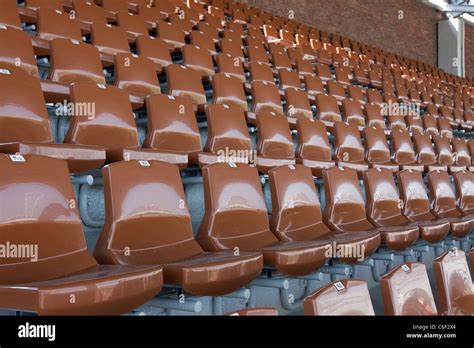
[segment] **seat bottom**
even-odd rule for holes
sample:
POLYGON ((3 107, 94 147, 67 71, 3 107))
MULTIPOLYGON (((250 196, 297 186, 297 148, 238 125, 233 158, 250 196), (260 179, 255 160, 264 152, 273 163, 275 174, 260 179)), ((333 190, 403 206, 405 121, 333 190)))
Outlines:
POLYGON ((262 252, 264 257, 264 262, 266 266, 274 267, 280 272, 290 275, 306 275, 315 271, 326 263, 332 255, 327 252, 331 250, 331 241, 327 240, 319 240, 315 241, 295 242, 281 242, 259 249, 258 251, 262 252))
POLYGON ((36 312, 40 315, 119 315, 139 307, 159 293, 163 283, 163 274, 161 266, 122 266, 98 265, 90 269, 63 278, 27 284, 0 286, 0 308, 32 312, 36 312))
POLYGON ((163 265, 164 279, 165 284, 171 284, 180 286, 187 292, 195 295, 206 296, 219 296, 227 294, 237 290, 243 287, 260 274, 263 268, 263 257, 260 253, 250 252, 240 252, 238 256, 230 252, 204 252, 196 256, 169 264, 163 265))
POLYGON ((448 234, 450 230, 450 222, 445 219, 440 220, 411 220, 418 225, 420 229, 420 235, 422 239, 429 243, 437 243, 444 239, 448 234))
POLYGON ((336 244, 337 250, 344 250, 346 256, 338 258, 343 262, 351 264, 360 262, 370 257, 381 244, 381 235, 376 229, 372 229, 365 231, 343 232, 338 232, 333 236, 333 240, 336 244), (359 253, 363 251, 363 255, 354 255, 359 253), (348 253, 352 252, 352 256, 348 253))
POLYGON ((379 231, 381 235, 381 242, 388 248, 392 250, 398 251, 402 251, 406 249, 415 243, 418 238, 420 233, 418 226, 412 225, 403 225, 399 226, 389 226, 379 227, 379 231))

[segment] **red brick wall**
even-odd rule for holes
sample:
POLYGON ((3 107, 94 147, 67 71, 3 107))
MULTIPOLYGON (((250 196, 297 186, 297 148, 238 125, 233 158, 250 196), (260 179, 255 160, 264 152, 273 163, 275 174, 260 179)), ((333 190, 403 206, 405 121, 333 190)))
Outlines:
POLYGON ((473 78, 474 78, 474 24, 472 24, 466 23, 465 28, 465 68, 466 76, 473 78))
POLYGON ((371 45, 434 65, 437 65, 437 31, 436 22, 443 17, 434 9, 425 5, 419 0, 248 0, 248 4, 279 15, 288 17, 288 11, 293 10, 296 20, 329 32, 336 32, 340 34, 371 45), (399 19, 399 11, 403 11, 403 19, 399 19))

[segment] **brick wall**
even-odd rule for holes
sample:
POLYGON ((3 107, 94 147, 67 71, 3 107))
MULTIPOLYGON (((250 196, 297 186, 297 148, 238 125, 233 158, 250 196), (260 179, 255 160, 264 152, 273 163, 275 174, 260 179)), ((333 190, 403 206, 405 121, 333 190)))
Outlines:
POLYGON ((465 28, 465 68, 466 76, 473 78, 474 78, 474 24, 472 24, 466 23, 465 28))
MULTIPOLYGON (((250 5, 287 17, 290 10, 294 11, 296 20, 329 32, 336 32, 340 34, 371 45, 437 66, 437 31, 436 22, 444 17, 433 8, 424 4, 419 0, 247 0, 250 5), (399 14, 403 14, 403 19, 399 19, 399 14)), ((474 25, 466 25, 466 42, 465 46, 466 70, 466 75, 474 78, 474 25)))

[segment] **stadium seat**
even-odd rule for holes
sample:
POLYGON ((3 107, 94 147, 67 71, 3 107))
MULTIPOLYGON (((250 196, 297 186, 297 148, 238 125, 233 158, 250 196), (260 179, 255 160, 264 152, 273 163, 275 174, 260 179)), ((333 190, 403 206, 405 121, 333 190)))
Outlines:
POLYGON ((390 153, 390 149, 388 145, 386 137, 383 129, 375 126, 365 127, 362 132, 364 140, 365 150, 365 159, 369 166, 373 168, 381 168, 388 169, 396 173, 399 169, 399 166, 391 160, 390 153))
POLYGON ((325 123, 325 125, 330 127, 333 126, 334 122, 342 122, 342 117, 337 102, 336 98, 330 95, 318 94, 316 96, 317 118, 325 123))
POLYGON ((352 168, 356 170, 359 174, 368 169, 368 165, 365 160, 364 151, 358 127, 352 124, 337 122, 334 126, 334 159, 339 167, 352 168))
POLYGON ((168 83, 168 94, 176 97, 179 96, 192 100, 193 104, 199 107, 205 104, 207 100, 202 82, 202 77, 201 73, 191 68, 187 68, 183 65, 171 64, 166 67, 166 71, 168 83))
POLYGON ((213 296, 223 295, 239 289, 261 273, 264 259, 260 253, 242 252, 237 255, 232 251, 222 252, 204 252, 192 236, 191 221, 185 202, 185 196, 178 167, 174 165, 158 161, 128 161, 109 165, 103 168, 106 214, 106 223, 97 244, 94 255, 101 264, 150 265, 163 265, 164 284, 177 285, 191 294, 213 296), (134 196, 141 197, 140 200, 129 200, 134 196))
POLYGON ((417 163, 416 160, 416 153, 413 146, 409 132, 404 130, 391 131, 391 140, 393 155, 392 157, 394 162, 399 165, 401 170, 409 169, 423 172, 424 166, 417 163))
POLYGON ((156 64, 163 67, 166 67, 173 64, 170 52, 166 43, 166 42, 158 38, 146 36, 142 35, 137 38, 136 43, 136 48, 138 56, 143 56, 151 60, 156 64))
POLYGON ((30 155, 40 155, 53 157, 66 160, 70 171, 74 173, 84 172, 101 166, 105 160, 105 151, 101 146, 79 146, 53 143, 53 134, 40 83, 38 79, 18 69, 2 69, 0 73, 0 152, 13 154, 30 155))
POLYGON ((433 263, 433 267, 435 276, 438 302, 438 308, 441 315, 474 315, 474 292, 472 280, 465 252, 455 249, 442 253, 433 263))
POLYGON ((216 57, 217 68, 217 72, 227 74, 238 78, 244 83, 246 79, 244 71, 241 60, 230 55, 226 54, 218 54, 216 57))
POLYGON ((456 196, 454 188, 451 183, 450 177, 446 171, 441 171, 437 170, 429 173, 427 177, 430 194, 432 211, 434 215, 440 219, 447 219, 450 223, 450 230, 452 235, 458 238, 463 238, 469 233, 474 226, 474 219, 473 217, 463 213, 456 205, 456 196))
POLYGON ((248 106, 245 93, 244 86, 242 82, 239 78, 234 76, 227 73, 218 73, 213 76, 212 80, 213 94, 213 104, 227 104, 233 106, 239 107, 244 111, 248 111, 248 106))
POLYGON ((130 53, 130 48, 128 39, 125 31, 118 27, 107 24, 101 23, 96 23, 91 24, 91 44, 97 48, 99 52, 114 55, 118 53, 130 53))
POLYGON ((280 93, 279 95, 278 87, 275 85, 266 81, 255 81, 251 83, 252 105, 252 112, 257 114, 264 110, 273 112, 277 114, 283 115, 283 108, 281 104, 280 93))
POLYGON ((350 279, 340 281, 328 284, 323 287, 304 299, 304 314, 308 316, 323 315, 323 316, 334 315, 352 316, 375 315, 373 308, 372 303, 366 282, 360 280, 350 279))
POLYGON ((401 199, 403 200, 403 214, 409 220, 419 226, 420 230, 420 237, 428 243, 436 243, 444 239, 450 231, 450 222, 444 219, 438 219, 430 210, 430 202, 422 176, 420 171, 408 169, 400 172, 397 176, 401 199))
POLYGON ((17 29, 21 30, 22 26, 21 25, 21 21, 20 17, 18 13, 17 4, 16 0, 2 0, 2 10, 0 14, 0 25, 17 29))
POLYGON ((417 158, 417 163, 424 166, 424 170, 428 172, 434 170, 447 170, 447 165, 443 165, 437 162, 437 155, 434 150, 431 138, 431 136, 427 134, 414 133, 412 137, 417 158))
POLYGON ((402 208, 399 194, 391 171, 387 169, 375 168, 371 168, 363 174, 364 183, 366 194, 366 200, 368 220, 375 226, 379 228, 381 236, 382 243, 393 250, 401 251, 406 249, 417 241, 419 234, 419 227, 415 224, 411 224, 409 220, 402 214, 402 208))
POLYGON ((183 64, 185 66, 194 69, 199 72, 205 77, 213 76, 215 72, 213 60, 211 54, 206 50, 199 48, 201 47, 190 45, 186 45, 182 48, 183 64))
POLYGON ((141 57, 134 54, 126 53, 117 53, 115 56, 114 73, 115 71, 115 86, 134 94, 140 95, 144 97, 154 94, 160 94, 161 91, 155 64, 149 59, 145 57, 141 57))
POLYGON ((274 268, 283 273, 291 275, 303 275, 311 273, 323 265, 326 259, 325 243, 317 242, 279 242, 276 236, 270 231, 266 207, 257 169, 245 164, 223 163, 217 163, 203 167, 203 173, 205 200, 205 212, 203 220, 196 238, 204 250, 215 251, 230 250, 239 251, 257 251, 264 254, 264 266, 274 268))
POLYGON ((385 314, 388 315, 406 315, 410 316, 433 315, 438 314, 426 270, 426 265, 419 263, 406 263, 396 267, 382 277, 380 284, 385 314))
POLYGON ((31 39, 26 32, 9 27, 4 28, 0 27, 0 40, 3 44, 0 47, 0 67, 11 68, 19 68, 31 75, 38 77, 38 69, 34 50, 31 41, 31 39))
POLYGON ((81 221, 67 167, 66 162, 56 159, 33 155, 22 156, 14 155, 0 155, 2 171, 0 178, 0 196, 2 201, 9 201, 8 208, 2 210, 2 218, 0 222, 0 237, 2 244, 9 243, 27 245, 36 245, 38 253, 33 252, 20 258, 2 258, 2 273, 0 289, 0 308, 32 312, 42 315, 116 315, 130 311, 143 304, 160 292, 163 281, 162 266, 118 266, 99 265, 87 250, 81 221))
POLYGON ((82 41, 82 35, 80 26, 80 22, 75 19, 73 19, 66 13, 59 10, 54 10, 50 8, 40 7, 37 11, 37 26, 38 24, 37 33, 37 37, 46 40, 50 41, 57 38, 63 38, 78 41, 82 41))

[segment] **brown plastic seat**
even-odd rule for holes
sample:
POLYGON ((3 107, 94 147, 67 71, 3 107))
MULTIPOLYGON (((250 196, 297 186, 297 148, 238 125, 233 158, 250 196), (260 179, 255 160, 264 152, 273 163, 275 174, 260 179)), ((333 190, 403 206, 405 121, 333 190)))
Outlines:
POLYGON ((274 84, 275 82, 271 68, 267 65, 260 62, 250 62, 248 65, 249 76, 250 78, 250 82, 261 81, 265 81, 274 84))
POLYGON ((367 75, 367 73, 364 69, 360 67, 356 67, 354 70, 354 78, 356 82, 364 86, 368 86, 370 83, 370 81, 367 75))
POLYGON ((317 76, 315 76, 305 75, 304 80, 305 87, 306 91, 309 95, 312 95, 325 94, 325 92, 323 84, 321 79, 317 76))
POLYGON ((138 140, 138 134, 129 98, 126 92, 113 86, 98 85, 89 83, 76 83, 71 86, 71 102, 76 104, 91 103, 95 109, 95 117, 87 117, 83 116, 73 117, 64 141, 69 144, 101 146, 105 148, 108 161, 133 160, 161 160, 186 166, 188 157, 184 154, 169 153, 151 149, 142 149, 138 140))
POLYGON ((246 79, 243 67, 242 62, 239 58, 229 55, 225 54, 220 54, 216 56, 217 70, 220 73, 224 73, 238 78, 244 83, 246 79))
POLYGON ((286 52, 278 52, 273 54, 272 55, 272 64, 275 69, 284 69, 291 70, 292 66, 289 58, 286 52))
POLYGON ((450 230, 452 235, 458 238, 462 238, 466 236, 474 226, 474 218, 462 212, 458 207, 456 203, 456 197, 455 190, 450 181, 450 177, 446 171, 441 171, 438 170, 430 172, 427 176, 428 184, 430 192, 431 204, 431 210, 436 217, 440 219, 447 219, 450 223, 450 230))
POLYGON ((444 219, 438 219, 430 210, 430 202, 422 176, 421 172, 412 169, 399 172, 397 176, 400 195, 403 202, 403 215, 409 219, 412 223, 416 223, 420 229, 420 235, 422 239, 429 243, 436 243, 444 239, 450 231, 450 222, 444 219))
MULTIPOLYGON (((446 137, 440 136, 433 136, 434 149, 436 154, 436 159, 438 164, 443 167, 443 170, 447 170, 451 171, 451 168, 454 168, 455 160, 455 156, 452 151, 451 146, 450 139, 446 137)), ((465 169, 465 167, 460 167, 455 169, 455 171, 465 169)))
POLYGON ((147 133, 142 147, 152 149, 176 157, 176 160, 170 162, 181 164, 186 163, 186 156, 189 163, 197 164, 198 155, 201 150, 201 140, 196 118, 193 108, 192 102, 186 98, 155 94, 147 97, 146 102, 148 126, 147 133))
POLYGON ((164 283, 179 286, 191 294, 213 296, 223 295, 241 288, 261 273, 264 259, 260 253, 241 252, 237 257, 233 251, 223 252, 204 252, 193 237, 190 216, 186 206, 184 191, 178 167, 172 164, 156 161, 144 162, 136 161, 127 161, 106 166, 103 170, 105 195, 106 221, 98 241, 94 255, 101 264, 150 265, 163 265, 164 283), (133 196, 141 198, 130 201, 133 196))
POLYGON ((424 171, 424 166, 417 163, 416 160, 416 155, 410 135, 408 131, 404 130, 391 131, 391 142, 393 154, 392 157, 393 162, 399 165, 402 170, 406 169, 410 169, 420 171, 424 171))
POLYGON ((322 176, 322 170, 336 166, 331 157, 331 146, 328 137, 325 125, 322 121, 303 118, 301 118, 296 121, 296 126, 298 137, 298 144, 296 152, 296 159, 297 163, 301 163, 307 167, 311 168, 314 176, 322 176))
POLYGON ((361 173, 369 168, 365 160, 364 151, 358 127, 352 124, 337 122, 334 126, 334 159, 339 167, 346 167, 355 169, 359 173, 361 173))
POLYGON ((328 66, 324 64, 317 64, 316 66, 316 70, 315 70, 318 77, 322 78, 321 79, 324 83, 332 79, 332 77, 328 66))
POLYGON ((341 122, 342 118, 339 107, 337 101, 335 97, 330 95, 318 94, 316 98, 317 118, 322 121, 328 126, 332 126, 334 122, 341 122))
POLYGON ((382 107, 378 104, 370 102, 365 105, 365 114, 367 122, 367 127, 371 127, 373 126, 378 127, 382 129, 386 129, 385 121, 383 116, 383 112, 382 107))
POLYGON ((438 127, 440 134, 440 135, 445 136, 451 138, 453 137, 453 134, 451 124, 449 120, 449 119, 442 117, 438 117, 437 119, 438 127))
POLYGON ((347 90, 349 97, 355 101, 359 102, 361 105, 365 105, 366 104, 366 100, 365 93, 364 89, 358 86, 352 85, 351 85, 347 87, 347 90))
POLYGON ((87 24, 91 25, 95 23, 99 24, 107 24, 107 15, 105 10, 101 7, 97 5, 92 1, 84 0, 73 0, 72 4, 76 19, 87 24))
POLYGON ((288 88, 294 88, 299 89, 301 88, 301 84, 298 73, 295 71, 282 68, 279 71, 280 89, 285 90, 288 88))
POLYGON ((474 293, 471 276, 465 253, 457 248, 444 253, 434 260, 433 266, 435 277, 439 312, 443 315, 474 315, 474 293))
POLYGON ((98 22, 100 23, 93 23, 91 26, 91 42, 100 52, 114 55, 118 53, 130 53, 130 48, 126 32, 119 27, 106 24, 98 22))
POLYGON ((437 155, 433 147, 431 136, 427 134, 415 133, 412 138, 413 138, 414 147, 417 154, 417 162, 421 165, 423 165, 426 171, 437 170, 447 170, 447 166, 437 161, 437 155))
POLYGON ((163 67, 173 64, 170 52, 166 43, 166 42, 158 38, 142 35, 137 38, 136 45, 137 55, 145 57, 151 60, 156 64, 163 67))
POLYGON ((185 44, 185 33, 179 25, 168 22, 158 21, 156 27, 157 33, 157 37, 161 39, 165 42, 172 48, 174 49, 183 47, 185 44))
POLYGON ((296 68, 299 74, 305 76, 309 75, 311 76, 315 76, 314 70, 310 60, 299 58, 297 59, 296 60, 296 68))
POLYGON ((399 130, 399 129, 403 130, 407 130, 407 125, 405 121, 405 117, 402 115, 394 115, 390 114, 390 110, 387 119, 388 127, 393 131, 399 130))
POLYGON ((70 171, 74 173, 87 171, 101 166, 105 160, 105 151, 102 147, 82 146, 75 146, 60 144, 54 144, 50 121, 45 105, 45 100, 41 89, 40 80, 18 69, 7 70, 3 69, 0 73, 0 152, 14 154, 28 155, 32 154, 58 158, 67 160, 70 171))
POLYGON ((69 84, 77 82, 92 82, 101 84, 105 84, 105 77, 103 71, 98 49, 95 47, 86 43, 64 39, 54 39, 51 44, 51 66, 48 78, 53 81, 69 84))
POLYGON ((213 60, 211 55, 208 51, 192 45, 185 45, 182 50, 183 58, 183 65, 196 70, 206 77, 212 76, 215 73, 213 60))
POLYGON ((279 242, 276 236, 270 231, 266 207, 257 169, 245 164, 221 163, 216 163, 203 168, 203 173, 205 200, 205 214, 197 236, 198 241, 204 249, 216 251, 221 250, 247 251, 249 250, 263 252, 265 266, 275 268, 282 273, 292 275, 303 275, 311 273, 323 265, 321 261, 325 260, 325 246, 319 242, 279 242))
POLYGON ((37 10, 41 8, 46 8, 59 11, 63 11, 63 5, 61 1, 62 0, 25 0, 24 5, 26 6, 25 7, 37 10))
POLYGON ((368 89, 367 92, 367 99, 369 103, 373 103, 378 105, 382 105, 383 101, 383 99, 380 93, 375 89, 368 89))
POLYGON ((449 170, 452 173, 471 167, 471 160, 472 160, 466 140, 461 138, 452 138, 451 141, 452 149, 455 154, 454 159, 454 165, 450 166, 449 170))
POLYGON ((212 104, 226 104, 235 106, 240 107, 244 111, 248 111, 248 106, 245 93, 244 86, 241 80, 234 76, 230 75, 226 73, 218 73, 213 76, 212 80, 213 92, 213 97, 212 104))
POLYGON ((128 6, 128 2, 125 0, 95 0, 96 3, 101 6, 108 11, 109 11, 115 14, 118 12, 123 11, 127 12, 129 7, 128 6))
POLYGON ((372 303, 366 282, 354 279, 347 279, 328 284, 315 292, 304 299, 304 315, 311 316, 321 315, 326 316, 330 315, 347 316, 352 316, 375 315, 373 308, 372 303))
POLYGON ((21 69, 31 75, 38 77, 38 68, 36 63, 36 59, 32 44, 31 39, 26 32, 12 28, 0 28, 0 41, 3 43, 0 46, 0 67, 6 67, 7 69, 12 67, 21 69))
POLYGON ((343 101, 346 97, 346 93, 344 85, 338 82, 332 80, 328 80, 330 81, 327 81, 327 85, 328 93, 333 96, 339 101, 343 101))
POLYGON ((381 235, 382 244, 393 250, 402 251, 414 244, 417 240, 419 236, 419 227, 415 224, 411 224, 409 220, 402 214, 401 200, 394 179, 393 174, 389 169, 376 168, 372 168, 365 172, 363 177, 366 194, 366 202, 368 219, 373 225, 378 227, 381 235))
POLYGON ((247 50, 247 54, 249 62, 259 62, 263 64, 270 65, 269 58, 269 56, 267 52, 264 47, 265 46, 259 45, 252 45, 254 46, 249 46, 247 50))
POLYGON ((227 314, 227 316, 278 316, 278 312, 276 309, 267 307, 263 307, 261 308, 252 308, 244 309, 227 314))
POLYGON ((206 33, 201 31, 193 30, 190 34, 190 40, 192 45, 199 47, 204 50, 207 50, 211 55, 215 55, 217 51, 216 50, 216 46, 214 41, 212 37, 206 33))
POLYGON ((358 179, 357 172, 351 168, 334 167, 323 171, 323 177, 325 193, 325 207, 323 213, 323 220, 328 227, 337 233, 333 237, 336 243, 345 245, 344 249, 344 257, 341 258, 343 262, 352 263, 357 263, 371 256, 380 245, 381 241, 381 236, 378 230, 366 218, 365 204, 363 194, 358 179))
POLYGON ((125 313, 140 306, 160 292, 163 281, 161 266, 118 266, 98 265, 94 258, 88 252, 77 205, 72 206, 70 202, 75 202, 75 196, 65 161, 42 156, 29 155, 24 157, 22 161, 13 161, 12 157, 0 154, 0 165, 2 169, 0 184, 0 198, 2 202, 9 202, 8 208, 2 210, 2 217, 0 223, 0 242, 21 245, 35 245, 39 252, 29 257, 1 259, 0 308, 22 311, 35 312, 40 315, 116 315, 125 313))
POLYGON ((254 113, 258 113, 263 110, 272 111, 278 114, 283 114, 283 106, 282 108, 279 92, 277 86, 266 81, 255 81, 251 83, 252 101, 252 110, 254 113))
POLYGON ((64 38, 78 41, 82 41, 82 37, 80 25, 80 22, 75 19, 72 19, 67 13, 49 8, 42 7, 37 10, 37 37, 43 39, 50 41, 56 38, 64 38))
POLYGON ((412 116, 408 115, 410 116, 406 116, 406 123, 408 127, 409 132, 413 133, 418 132, 418 133, 422 133, 424 132, 424 128, 422 120, 423 119, 419 116, 412 116))
POLYGON ((345 121, 351 124, 358 126, 365 126, 365 118, 362 109, 361 104, 357 101, 350 99, 344 99, 342 102, 342 109, 345 119, 345 121))
POLYGON ((276 113, 267 109, 263 109, 257 113, 256 122, 258 132, 257 155, 257 165, 260 172, 265 173, 271 168, 282 165, 295 164, 295 154, 293 141, 291 135, 290 128, 286 117, 276 113))
POLYGON ((146 22, 147 27, 152 27, 152 28, 156 27, 156 22, 162 19, 164 19, 169 16, 162 13, 159 8, 155 7, 150 7, 150 6, 155 4, 146 4, 146 0, 140 0, 145 2, 145 4, 143 5, 139 5, 138 8, 138 14, 141 18, 142 20, 146 22))
POLYGON ((2 0, 2 10, 0 13, 0 25, 1 25, 21 30, 22 29, 20 17, 18 13, 17 2, 16 0, 2 0))
POLYGON ((206 104, 207 101, 202 82, 202 74, 196 70, 182 66, 184 65, 171 64, 166 67, 166 71, 168 84, 168 94, 175 96, 182 96, 190 99, 196 105, 201 105, 206 104))
POLYGON ((422 118, 425 131, 425 133, 429 135, 434 136, 439 134, 436 117, 429 114, 425 114, 422 118))
POLYGON ((429 281, 425 265, 421 263, 410 263, 410 262, 396 267, 382 277, 380 284, 384 308, 385 315, 419 316, 438 315, 429 281))
POLYGON ((115 70, 115 86, 131 93, 144 96, 161 93, 160 86, 154 63, 147 58, 128 53, 118 53, 115 57, 115 62, 114 66, 115 70))
POLYGON ((394 163, 391 159, 390 149, 388 145, 384 130, 379 127, 372 126, 364 128, 363 133, 365 148, 365 159, 369 166, 373 168, 380 168, 387 169, 393 172, 397 172, 399 168, 398 164, 394 163))
POLYGON ((245 56, 242 49, 241 43, 238 42, 231 39, 226 38, 222 38, 220 41, 220 45, 221 51, 224 54, 228 54, 235 58, 239 58, 242 62, 245 60, 245 56))
POLYGON ((308 97, 305 91, 297 89, 291 88, 287 88, 285 91, 285 95, 286 105, 285 107, 289 122, 292 124, 296 124, 296 120, 299 118, 313 118, 313 114, 310 103, 308 97))
POLYGON ((245 115, 242 109, 234 105, 220 104, 211 104, 206 109, 206 115, 208 130, 208 135, 206 144, 203 152, 199 154, 199 164, 202 166, 218 162, 225 162, 254 163, 256 159, 252 157, 253 153, 252 146, 252 142, 248 130, 245 115))
POLYGON ((141 16, 131 13, 127 11, 120 11, 116 14, 117 18, 117 26, 135 38, 141 35, 149 36, 148 28, 146 23, 141 16))

